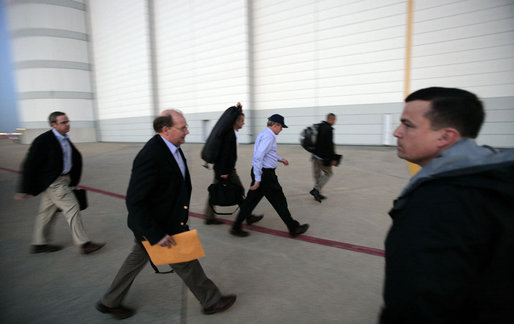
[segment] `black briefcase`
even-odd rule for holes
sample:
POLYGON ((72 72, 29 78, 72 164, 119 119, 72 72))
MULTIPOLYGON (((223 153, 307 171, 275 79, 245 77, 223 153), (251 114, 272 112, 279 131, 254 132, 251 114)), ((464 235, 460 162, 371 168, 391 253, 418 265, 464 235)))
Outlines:
POLYGON ((73 189, 73 192, 76 198, 79 203, 80 210, 85 210, 88 206, 86 191, 87 190, 81 189, 73 189))
POLYGON ((233 213, 224 213, 216 212, 213 206, 228 206, 239 205, 242 201, 244 192, 241 190, 242 188, 224 179, 216 183, 212 184, 208 187, 209 195, 209 203, 214 213, 221 215, 228 215, 233 213))

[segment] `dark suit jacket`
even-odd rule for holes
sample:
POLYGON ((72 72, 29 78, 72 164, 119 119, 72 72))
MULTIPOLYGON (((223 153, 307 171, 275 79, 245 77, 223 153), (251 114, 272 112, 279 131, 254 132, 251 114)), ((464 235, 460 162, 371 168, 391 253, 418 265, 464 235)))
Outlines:
MULTIPOLYGON (((18 192, 25 193, 33 195, 37 195, 43 191, 60 176, 63 170, 63 152, 60 144, 53 132, 50 130, 36 137, 32 143, 22 167, 23 172, 19 186, 18 192)), ((72 151, 72 168, 70 171, 70 177, 71 179, 70 186, 76 186, 79 182, 81 176, 82 166, 82 158, 80 153, 69 140, 72 151)))
MULTIPOLYGON (((149 140, 137 155, 134 161, 126 198, 126 205, 128 209, 128 225, 138 240, 147 239, 153 245, 160 241, 166 234, 171 235, 189 230, 187 224, 191 190, 191 184, 189 172, 186 165, 186 174, 185 180, 176 161, 163 139, 157 134, 149 140)), ((180 150, 185 164, 186 159, 180 150)))
POLYGON ((325 160, 329 161, 334 159, 335 153, 334 145, 333 140, 333 128, 330 124, 324 121, 319 124, 318 133, 316 141, 314 153, 318 156, 325 160))
POLYGON ((229 174, 235 167, 237 159, 237 145, 235 132, 233 128, 232 128, 222 135, 221 149, 215 162, 213 168, 215 171, 216 176, 225 174, 229 174))

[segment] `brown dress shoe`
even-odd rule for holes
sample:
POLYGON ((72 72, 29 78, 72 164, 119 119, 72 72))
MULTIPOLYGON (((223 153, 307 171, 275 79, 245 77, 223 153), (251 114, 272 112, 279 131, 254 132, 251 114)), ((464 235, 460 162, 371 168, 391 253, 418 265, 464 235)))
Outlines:
POLYGON ((308 230, 309 226, 308 224, 304 224, 296 227, 295 230, 291 231, 290 234, 291 237, 297 237, 299 235, 304 233, 308 230))
POLYGON ((102 248, 105 244, 106 243, 95 243, 90 241, 84 244, 83 244, 81 248, 82 254, 89 254, 98 250, 102 248))
POLYGON ((236 229, 232 228, 229 233, 235 236, 243 237, 247 237, 249 234, 250 233, 241 229, 236 229))
POLYGON ((212 306, 203 308, 203 313, 208 315, 210 314, 214 314, 220 312, 222 312, 226 310, 232 306, 236 300, 236 295, 229 295, 225 296, 222 296, 218 302, 212 306))
POLYGON ((223 224, 224 222, 218 219, 214 218, 210 219, 206 219, 205 222, 206 225, 216 225, 223 224))
POLYGON ((99 301, 96 305, 96 308, 99 312, 104 313, 108 313, 112 315, 114 317, 118 319, 125 319, 130 317, 134 315, 135 314, 135 310, 125 307, 121 305, 120 306, 111 308, 106 306, 99 301))
POLYGON ((261 220, 263 217, 263 215, 250 215, 246 217, 246 222, 248 225, 252 225, 252 224, 257 222, 261 220))
POLYGON ((31 248, 31 253, 36 253, 55 252, 61 250, 62 248, 61 246, 46 244, 42 244, 44 245, 32 245, 31 248))

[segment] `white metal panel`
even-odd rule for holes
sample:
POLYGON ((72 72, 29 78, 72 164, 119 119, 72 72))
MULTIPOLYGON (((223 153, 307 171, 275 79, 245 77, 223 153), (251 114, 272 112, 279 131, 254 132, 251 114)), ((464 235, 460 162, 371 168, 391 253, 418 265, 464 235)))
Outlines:
POLYGON ((512 39, 514 39, 514 3, 510 1, 480 1, 476 0, 445 3, 444 2, 434 3, 426 0, 415 2, 412 72, 412 88, 416 89, 431 85, 437 85, 463 88, 476 92, 481 97, 511 96, 514 91, 514 53, 512 49, 512 39))
POLYGON ((218 111, 223 110, 239 101, 247 104, 249 93, 249 63, 246 0, 206 1, 155 1, 155 15, 159 89, 159 99, 161 106, 178 108, 187 113, 218 111))
POLYGON ((314 105, 358 103, 388 102, 401 100, 403 87, 403 60, 405 49, 405 22, 406 4, 402 1, 394 0, 378 3, 371 1, 303 1, 299 3, 284 0, 279 3, 261 2, 254 4, 255 38, 255 92, 258 109, 271 109, 274 104, 286 108, 301 107, 301 104, 313 103, 314 105))
POLYGON ((23 92, 32 91, 69 91, 90 92, 91 90, 89 71, 69 69, 48 69, 42 68, 40 69, 24 69, 18 70, 17 77, 19 80, 19 84, 23 84, 23 92))
POLYGON ((46 60, 65 61, 89 63, 87 44, 88 43, 81 40, 63 38, 41 37, 24 37, 18 39, 12 43, 13 58, 16 62, 32 60, 46 60))
POLYGON ((146 1, 142 0, 115 0, 109 1, 91 0, 90 5, 91 23, 97 94, 98 119, 106 119, 153 115, 150 78, 149 43, 146 1))
POLYGON ((91 100, 75 99, 39 99, 35 100, 25 100, 19 101, 19 108, 18 112, 21 121, 26 122, 35 122, 42 121, 44 125, 48 125, 47 121, 50 113, 54 111, 62 111, 66 113, 72 122, 72 128, 74 121, 90 121, 94 120, 92 102, 91 100), (49 110, 41 109, 41 107, 47 107, 52 108, 49 110))
POLYGON ((11 6, 10 12, 11 20, 11 28, 14 30, 26 28, 40 28, 59 29, 80 32, 84 33, 86 29, 84 11, 75 9, 47 4, 27 3, 20 3, 11 6))

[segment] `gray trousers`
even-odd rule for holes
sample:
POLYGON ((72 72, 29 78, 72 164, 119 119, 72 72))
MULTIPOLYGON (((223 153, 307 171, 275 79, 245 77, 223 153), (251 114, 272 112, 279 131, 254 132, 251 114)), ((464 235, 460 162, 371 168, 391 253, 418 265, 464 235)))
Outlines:
MULTIPOLYGON (((243 188, 241 192, 244 192, 244 187, 243 186, 237 173, 235 169, 233 169, 229 174, 227 180, 232 183, 242 188, 243 188)), ((211 220, 216 218, 214 213, 209 203, 209 196, 208 196, 206 201, 204 214, 206 218, 206 220, 211 220)), ((220 182, 218 181, 220 180, 215 177, 214 176, 213 184, 220 182)))
MULTIPOLYGON (((110 287, 100 301, 107 307, 119 307, 136 277, 148 262, 149 258, 143 246, 136 242, 132 250, 125 260, 118 272, 110 287)), ((218 288, 205 274, 198 260, 194 260, 189 262, 170 264, 170 266, 186 285, 195 296, 203 307, 210 307, 219 301, 221 294, 218 288)))
POLYGON ((312 157, 312 166, 314 181, 314 189, 318 190, 320 193, 324 185, 328 182, 330 178, 333 174, 332 168, 332 164, 327 166, 323 165, 323 160, 318 159, 314 157, 312 157))

